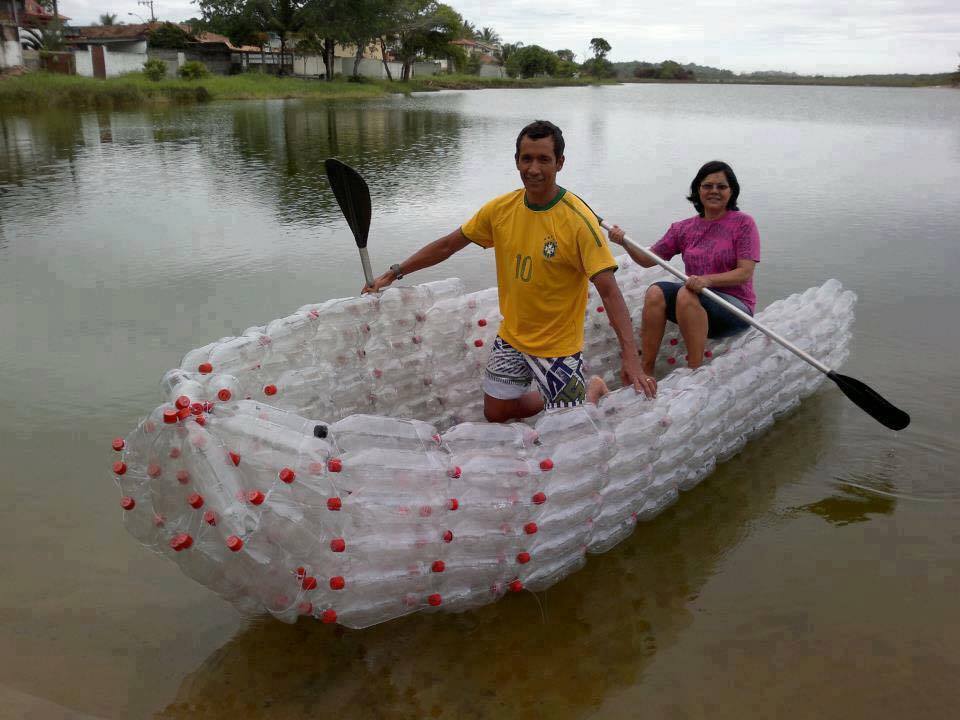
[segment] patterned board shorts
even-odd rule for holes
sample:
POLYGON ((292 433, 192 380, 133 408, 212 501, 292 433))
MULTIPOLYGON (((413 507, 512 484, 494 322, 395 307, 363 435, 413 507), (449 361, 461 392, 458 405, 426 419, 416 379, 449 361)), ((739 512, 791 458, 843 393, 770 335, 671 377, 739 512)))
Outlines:
POLYGON ((532 356, 518 351, 497 335, 490 354, 482 383, 483 392, 495 398, 505 400, 516 399, 528 392, 531 381, 536 381, 539 390, 544 399, 545 409, 579 406, 584 403, 586 386, 583 370, 582 352, 569 356, 546 358, 532 356))

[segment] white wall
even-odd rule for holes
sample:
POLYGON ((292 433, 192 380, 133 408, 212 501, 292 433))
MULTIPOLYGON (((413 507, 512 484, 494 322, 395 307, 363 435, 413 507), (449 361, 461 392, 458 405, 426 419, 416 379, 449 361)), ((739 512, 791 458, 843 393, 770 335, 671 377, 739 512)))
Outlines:
POLYGON ((19 66, 24 64, 19 40, 4 40, 0 49, 0 67, 6 67, 19 66))
POLYGON ((437 74, 440 70, 440 62, 414 62, 411 68, 411 77, 422 76, 429 76, 437 74))
POLYGON ((112 77, 131 72, 142 72, 144 63, 147 59, 147 53, 111 52, 105 47, 105 64, 107 77, 112 77))
POLYGON ((503 66, 488 64, 481 64, 479 73, 480 77, 502 78, 507 76, 503 66))
POLYGON ((73 50, 75 61, 75 67, 77 75, 85 77, 93 77, 92 52, 89 47, 85 50, 77 49, 73 50))
MULTIPOLYGON (((106 76, 113 77, 130 72, 142 72, 144 63, 147 59, 146 41, 125 44, 120 48, 115 48, 111 50, 110 46, 103 46, 106 76)), ((94 77, 92 54, 92 49, 89 45, 86 50, 74 50, 77 74, 86 77, 94 77)))
MULTIPOLYGON (((293 66, 294 75, 310 77, 318 77, 325 74, 324 65, 320 56, 295 56, 293 66)), ((387 77, 382 61, 368 58, 361 59, 359 71, 362 76, 383 79, 387 77)), ((353 75, 354 58, 336 57, 333 64, 334 74, 340 74, 345 77, 353 75)), ((390 69, 394 79, 398 78, 402 69, 401 63, 395 62, 389 62, 390 69)))

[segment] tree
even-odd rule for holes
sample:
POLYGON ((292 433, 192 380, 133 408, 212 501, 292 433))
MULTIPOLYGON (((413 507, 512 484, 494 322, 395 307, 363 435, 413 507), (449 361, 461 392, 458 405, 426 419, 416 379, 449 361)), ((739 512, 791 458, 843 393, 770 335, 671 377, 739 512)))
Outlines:
POLYGON ((464 20, 461 27, 460 34, 461 38, 474 40, 478 38, 478 32, 475 25, 469 21, 464 20))
POLYGON ((492 45, 498 45, 501 41, 499 34, 491 27, 484 26, 477 37, 479 41, 492 45))
POLYGON ((176 49, 178 50, 185 49, 192 37, 177 25, 170 22, 165 22, 162 24, 152 28, 148 31, 147 36, 149 45, 155 48, 176 49))
POLYGON ((255 26, 262 31, 276 33, 279 37, 281 45, 279 74, 283 76, 283 65, 286 55, 286 46, 289 35, 303 27, 304 23, 302 0, 249 0, 245 9, 252 19, 255 26))
POLYGON ((557 50, 555 54, 563 61, 569 62, 571 63, 575 62, 575 53, 568 49, 560 49, 562 50, 557 50))
POLYGON ((413 62, 420 57, 449 57, 452 53, 449 43, 461 32, 463 25, 462 17, 449 6, 432 0, 399 0, 397 11, 391 34, 395 39, 395 55, 403 63, 401 79, 405 81, 410 78, 410 72, 413 62))
POLYGON ((594 59, 604 60, 611 49, 611 45, 603 38, 597 37, 590 40, 590 46, 594 53, 594 59))
POLYGON ((524 46, 522 42, 518 42, 516 43, 500 45, 500 49, 497 55, 502 62, 506 63, 511 55, 524 46))
POLYGON ((556 54, 536 45, 531 45, 519 49, 511 53, 506 63, 507 73, 512 77, 520 77, 527 78, 548 75, 554 75, 560 61, 556 54))
POLYGON ((104 13, 99 15, 99 21, 101 25, 106 26, 112 26, 116 24, 117 14, 104 13))

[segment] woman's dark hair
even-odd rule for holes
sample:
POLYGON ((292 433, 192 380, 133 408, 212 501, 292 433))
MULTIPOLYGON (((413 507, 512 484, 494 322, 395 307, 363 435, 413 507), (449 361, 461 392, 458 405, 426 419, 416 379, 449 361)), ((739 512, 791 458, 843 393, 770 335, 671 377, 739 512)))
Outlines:
POLYGON ((531 139, 536 140, 548 137, 553 137, 555 159, 559 160, 563 156, 565 144, 562 132, 559 127, 548 121, 538 120, 529 124, 522 129, 519 134, 516 141, 516 147, 515 160, 519 158, 519 154, 521 141, 524 136, 530 137, 531 139))
POLYGON ((690 185, 690 194, 686 199, 692 203, 700 216, 704 217, 704 208, 699 196, 699 186, 705 177, 716 172, 724 172, 731 189, 731 195, 727 205, 727 210, 739 210, 737 202, 740 191, 740 185, 733 170, 726 162, 715 160, 706 163, 699 170, 690 185))

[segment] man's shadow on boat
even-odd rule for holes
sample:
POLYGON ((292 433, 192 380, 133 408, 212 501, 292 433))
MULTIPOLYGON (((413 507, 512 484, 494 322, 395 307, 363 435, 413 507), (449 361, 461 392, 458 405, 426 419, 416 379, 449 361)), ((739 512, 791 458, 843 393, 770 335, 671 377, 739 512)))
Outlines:
POLYGON ((609 552, 588 558, 587 566, 545 592, 515 594, 485 608, 457 615, 420 613, 356 632, 303 619, 292 627, 267 617, 253 620, 182 682, 176 699, 159 715, 166 718, 445 717, 577 717, 593 712, 610 693, 637 684, 653 655, 675 643, 693 623, 699 591, 762 516, 764 523, 787 521, 794 513, 772 512, 776 494, 811 471, 841 421, 829 419, 837 399, 821 393, 805 401, 798 411, 778 423, 651 522, 641 524, 631 536, 609 552))

